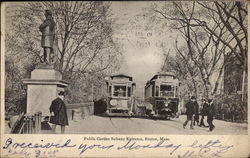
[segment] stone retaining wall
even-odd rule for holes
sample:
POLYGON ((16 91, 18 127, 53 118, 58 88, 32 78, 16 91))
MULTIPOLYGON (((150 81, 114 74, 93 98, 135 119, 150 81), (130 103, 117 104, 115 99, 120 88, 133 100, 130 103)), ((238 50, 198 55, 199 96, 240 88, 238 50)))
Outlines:
POLYGON ((85 103, 80 103, 70 104, 66 104, 68 119, 71 120, 79 119, 83 119, 87 116, 93 115, 94 113, 94 102, 89 102, 85 103))

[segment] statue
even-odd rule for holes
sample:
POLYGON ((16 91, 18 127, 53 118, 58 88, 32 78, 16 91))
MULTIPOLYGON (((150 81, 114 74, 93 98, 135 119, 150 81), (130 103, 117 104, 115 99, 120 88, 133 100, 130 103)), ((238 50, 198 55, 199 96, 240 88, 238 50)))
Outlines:
POLYGON ((52 64, 54 61, 54 52, 53 48, 55 37, 55 25, 56 25, 54 21, 52 16, 52 12, 49 10, 45 10, 45 15, 46 19, 44 21, 40 26, 39 28, 42 33, 41 44, 41 45, 44 50, 43 57, 43 61, 41 62, 48 64, 52 64))

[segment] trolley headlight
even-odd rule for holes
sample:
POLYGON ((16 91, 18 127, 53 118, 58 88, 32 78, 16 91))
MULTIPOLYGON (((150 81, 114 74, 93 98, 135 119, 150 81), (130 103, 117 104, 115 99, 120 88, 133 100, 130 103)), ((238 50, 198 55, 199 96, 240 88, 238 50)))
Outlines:
POLYGON ((110 105, 112 106, 116 106, 117 104, 117 100, 112 100, 114 99, 110 100, 110 105))
POLYGON ((168 103, 166 101, 165 103, 165 107, 168 107, 168 103))

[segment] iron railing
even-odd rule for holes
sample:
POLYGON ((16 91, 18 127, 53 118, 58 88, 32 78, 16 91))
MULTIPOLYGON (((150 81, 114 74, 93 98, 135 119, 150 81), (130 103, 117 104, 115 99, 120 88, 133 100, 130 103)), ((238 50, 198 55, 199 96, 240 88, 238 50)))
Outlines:
POLYGON ((40 133, 41 131, 41 122, 42 114, 43 113, 39 112, 32 115, 27 114, 22 116, 21 117, 17 122, 16 120, 16 122, 12 128, 11 133, 20 134, 33 134, 40 133))

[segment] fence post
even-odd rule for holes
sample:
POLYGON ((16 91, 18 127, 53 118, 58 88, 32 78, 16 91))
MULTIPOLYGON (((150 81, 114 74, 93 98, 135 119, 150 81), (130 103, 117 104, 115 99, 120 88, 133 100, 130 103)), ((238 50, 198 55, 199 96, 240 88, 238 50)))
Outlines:
POLYGON ((28 117, 27 115, 28 128, 28 134, 32 133, 32 116, 30 114, 28 117))
POLYGON ((74 117, 75 110, 72 110, 72 119, 73 121, 74 117))
POLYGON ((31 122, 30 120, 31 124, 31 133, 35 133, 35 127, 34 129, 35 121, 35 116, 33 115, 31 115, 31 122))
POLYGON ((29 125, 29 120, 28 116, 25 116, 25 132, 26 134, 29 133, 30 130, 28 129, 30 128, 29 125))
POLYGON ((38 112, 38 130, 39 134, 41 130, 41 122, 42 112, 38 112))
POLYGON ((27 122, 28 124, 27 117, 28 116, 24 116, 24 126, 22 130, 23 131, 19 131, 21 132, 19 133, 26 134, 28 130, 27 122))
POLYGON ((38 117, 38 113, 35 113, 34 116, 34 133, 37 133, 38 131, 38 120, 39 122, 38 117))

